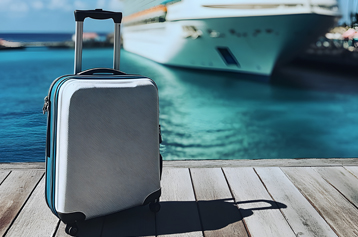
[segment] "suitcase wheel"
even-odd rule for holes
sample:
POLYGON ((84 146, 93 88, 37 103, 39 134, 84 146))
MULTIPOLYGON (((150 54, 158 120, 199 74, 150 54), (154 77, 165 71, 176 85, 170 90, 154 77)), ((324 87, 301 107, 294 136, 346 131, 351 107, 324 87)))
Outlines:
POLYGON ((150 210, 155 213, 159 212, 159 211, 161 207, 161 206, 158 199, 155 201, 150 203, 149 206, 150 210))
POLYGON ((68 235, 75 236, 77 235, 78 231, 78 227, 76 223, 72 223, 74 224, 67 224, 65 230, 65 231, 68 235))

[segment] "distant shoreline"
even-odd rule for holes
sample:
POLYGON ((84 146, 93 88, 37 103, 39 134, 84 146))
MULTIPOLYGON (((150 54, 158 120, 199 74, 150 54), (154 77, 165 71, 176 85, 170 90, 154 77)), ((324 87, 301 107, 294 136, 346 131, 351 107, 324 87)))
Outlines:
MULTIPOLYGON (((0 32, 0 39, 17 42, 58 42, 67 41, 72 39, 72 35, 76 33, 74 32, 63 32, 65 33, 58 32, 52 33, 48 32, 44 33, 38 32, 40 33, 30 33, 26 32, 22 33, 21 32, 11 33, 6 33, 2 32, 1 34, 0 32)), ((95 33, 102 37, 106 36, 112 32, 107 33, 103 32, 93 32, 95 33)))

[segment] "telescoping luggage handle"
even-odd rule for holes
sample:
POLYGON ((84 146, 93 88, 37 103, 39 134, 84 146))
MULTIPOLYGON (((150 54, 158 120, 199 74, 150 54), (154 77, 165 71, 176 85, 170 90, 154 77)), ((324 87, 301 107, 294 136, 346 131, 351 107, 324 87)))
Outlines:
POLYGON ((89 17, 93 19, 97 19, 101 20, 106 19, 113 19, 115 25, 114 32, 114 46, 113 67, 115 70, 119 70, 120 60, 120 26, 122 18, 122 13, 120 12, 103 11, 102 9, 98 9, 94 10, 77 10, 74 12, 76 24, 75 41, 75 60, 74 73, 77 74, 82 71, 82 55, 83 33, 83 23, 85 18, 89 17))

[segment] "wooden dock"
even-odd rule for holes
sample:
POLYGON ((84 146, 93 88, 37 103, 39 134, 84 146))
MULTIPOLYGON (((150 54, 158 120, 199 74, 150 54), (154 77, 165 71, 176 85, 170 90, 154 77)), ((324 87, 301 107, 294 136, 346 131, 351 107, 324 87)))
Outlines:
MULTIPOLYGON (((286 237, 309 236, 330 236, 353 237, 358 235, 358 159, 318 159, 272 160, 206 161, 164 161, 162 184, 161 212, 155 214, 150 212, 148 206, 138 207, 103 217, 90 220, 79 224, 80 231, 78 236, 222 236, 286 237)), ((45 202, 44 193, 44 163, 2 163, 0 167, 0 236, 56 236, 67 236, 64 230, 65 226, 51 213, 45 202)))

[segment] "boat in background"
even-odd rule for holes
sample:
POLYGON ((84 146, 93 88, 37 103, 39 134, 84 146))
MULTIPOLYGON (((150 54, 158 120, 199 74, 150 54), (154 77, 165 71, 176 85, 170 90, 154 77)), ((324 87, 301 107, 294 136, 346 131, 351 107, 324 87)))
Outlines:
POLYGON ((25 47, 22 43, 18 42, 15 42, 4 40, 0 38, 0 50, 10 50, 21 49, 25 49, 25 47))
POLYGON ((213 70, 232 71, 265 75, 270 75, 275 65, 288 61, 304 48, 334 26, 340 16, 337 0, 183 0, 122 0, 124 4, 124 13, 122 33, 124 49, 131 52, 164 64, 178 66, 213 70))

